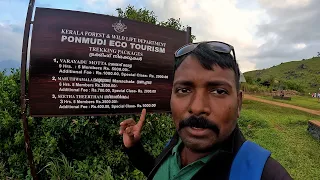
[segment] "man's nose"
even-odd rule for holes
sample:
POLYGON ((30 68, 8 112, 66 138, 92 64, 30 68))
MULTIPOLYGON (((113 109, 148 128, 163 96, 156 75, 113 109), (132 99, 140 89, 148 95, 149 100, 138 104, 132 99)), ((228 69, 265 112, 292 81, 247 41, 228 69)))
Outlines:
POLYGON ((189 113, 193 115, 199 116, 203 115, 207 116, 209 115, 211 110, 210 107, 210 98, 208 94, 208 93, 205 92, 205 90, 198 90, 193 94, 193 98, 191 100, 189 107, 189 113))

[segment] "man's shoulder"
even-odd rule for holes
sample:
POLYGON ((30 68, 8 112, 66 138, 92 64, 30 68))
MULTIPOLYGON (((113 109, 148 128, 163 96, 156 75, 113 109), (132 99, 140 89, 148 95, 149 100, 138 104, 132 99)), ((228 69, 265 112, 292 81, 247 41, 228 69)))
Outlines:
POLYGON ((277 161, 271 157, 269 157, 265 164, 261 179, 262 180, 289 180, 293 179, 289 174, 285 168, 277 161))

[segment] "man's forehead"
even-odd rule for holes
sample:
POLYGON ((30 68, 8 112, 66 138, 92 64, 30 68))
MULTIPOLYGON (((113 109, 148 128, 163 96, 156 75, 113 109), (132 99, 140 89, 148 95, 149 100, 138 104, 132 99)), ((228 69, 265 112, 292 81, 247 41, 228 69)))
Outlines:
POLYGON ((232 69, 226 68, 224 69, 217 65, 216 64, 211 66, 211 70, 204 67, 203 66, 197 59, 191 56, 188 56, 180 65, 177 69, 175 73, 174 80, 175 81, 183 79, 188 80, 198 80, 223 79, 234 82, 235 80, 235 75, 232 69))

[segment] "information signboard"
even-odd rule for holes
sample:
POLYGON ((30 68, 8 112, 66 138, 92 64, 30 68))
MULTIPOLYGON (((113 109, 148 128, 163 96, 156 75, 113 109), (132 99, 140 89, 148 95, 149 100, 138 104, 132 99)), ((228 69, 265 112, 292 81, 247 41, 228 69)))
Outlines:
POLYGON ((187 32, 180 31, 151 24, 110 16, 83 12, 44 8, 36 8, 31 41, 29 85, 29 92, 30 112, 31 116, 58 116, 81 115, 93 115, 139 113, 142 108, 147 108, 149 112, 163 112, 170 111, 170 98, 172 85, 174 60, 173 55, 178 48, 186 43, 187 32))

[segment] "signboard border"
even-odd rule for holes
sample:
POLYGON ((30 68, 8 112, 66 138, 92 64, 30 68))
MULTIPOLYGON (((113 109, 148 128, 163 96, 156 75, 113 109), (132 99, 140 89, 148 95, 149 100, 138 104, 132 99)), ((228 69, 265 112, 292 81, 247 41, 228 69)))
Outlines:
MULTIPOLYGON (((88 14, 92 14, 100 16, 116 18, 123 20, 130 21, 142 24, 150 25, 154 26, 158 28, 169 29, 172 31, 180 32, 185 34, 186 35, 186 39, 185 44, 191 43, 191 27, 187 26, 186 31, 180 30, 175 29, 158 25, 150 23, 135 20, 109 15, 101 14, 97 13, 93 13, 82 11, 72 10, 68 10, 53 8, 40 7, 36 7, 35 11, 35 15, 38 12, 36 11, 41 9, 46 10, 51 10, 64 11, 71 12, 88 14)), ((87 114, 85 113, 61 115, 62 114, 56 114, 50 115, 52 114, 47 114, 35 115, 30 112, 30 116, 33 117, 66 117, 85 116, 89 117, 92 116, 106 116, 125 115, 129 115, 138 114, 138 112, 134 113, 135 112, 127 113, 99 113, 87 114)), ((170 110, 164 111, 166 110, 153 110, 152 113, 170 113, 170 110)), ((37 22, 36 16, 34 16, 34 22, 37 22)), ((29 67, 31 67, 31 59, 29 62, 29 67)), ((172 58, 174 58, 174 56, 172 53, 172 58)), ((30 72, 29 74, 29 80, 30 78, 30 72)), ((29 84, 29 90, 30 88, 30 82, 29 84)), ((32 43, 32 38, 31 41, 32 43)))

